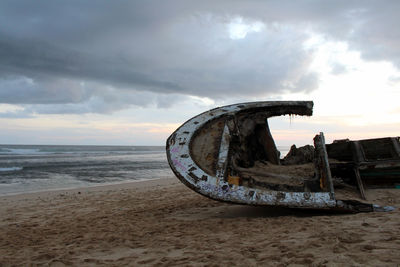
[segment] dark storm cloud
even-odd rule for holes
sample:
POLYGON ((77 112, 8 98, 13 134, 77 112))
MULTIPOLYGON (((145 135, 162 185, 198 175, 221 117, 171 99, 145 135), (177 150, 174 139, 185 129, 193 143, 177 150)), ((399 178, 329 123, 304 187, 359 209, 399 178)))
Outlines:
POLYGON ((399 1, 130 1, 1 1, 0 6, 0 103, 24 104, 28 113, 82 113, 93 112, 108 113, 134 105, 143 106, 154 104, 163 107, 173 104, 178 95, 204 96, 214 99, 245 96, 265 96, 269 93, 311 91, 318 87, 318 76, 308 70, 313 54, 311 50, 305 50, 303 44, 310 36, 310 32, 321 34, 329 39, 348 42, 351 49, 358 49, 364 58, 372 60, 388 60, 400 68, 400 35, 396 27, 400 24, 397 12, 400 6, 399 1), (259 21, 266 25, 261 32, 248 32, 246 38, 235 40, 229 38, 228 24, 240 15, 247 25, 259 21))
POLYGON ((136 72, 130 68, 132 64, 130 65, 120 59, 108 59, 104 56, 100 55, 92 55, 64 49, 45 43, 41 43, 30 40, 14 40, 10 41, 10 38, 0 38, 0 54, 1 62, 0 66, 3 73, 17 74, 19 72, 30 77, 35 77, 36 80, 41 80, 46 77, 55 77, 82 80, 88 79, 103 82, 108 82, 119 85, 133 85, 138 87, 149 88, 155 91, 161 87, 165 91, 178 91, 182 89, 177 85, 167 81, 159 81, 142 73, 136 72))

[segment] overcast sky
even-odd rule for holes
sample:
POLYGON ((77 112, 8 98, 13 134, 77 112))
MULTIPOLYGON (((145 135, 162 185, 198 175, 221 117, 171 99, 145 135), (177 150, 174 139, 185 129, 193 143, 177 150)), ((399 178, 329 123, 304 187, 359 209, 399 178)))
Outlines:
POLYGON ((0 144, 89 144, 162 145, 175 128, 193 116, 216 106, 248 101, 281 100, 313 100, 315 104, 314 116, 310 118, 277 118, 271 121, 271 129, 279 145, 311 143, 314 135, 320 131, 325 132, 329 140, 337 138, 365 138, 400 135, 400 1, 231 1, 99 1, 28 1, 2 0, 0 6, 0 144))

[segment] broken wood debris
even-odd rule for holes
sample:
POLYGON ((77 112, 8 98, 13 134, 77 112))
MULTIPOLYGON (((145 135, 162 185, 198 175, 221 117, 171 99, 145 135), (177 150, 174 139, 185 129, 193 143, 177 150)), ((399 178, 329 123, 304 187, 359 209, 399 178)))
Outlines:
MULTIPOLYGON (((289 207, 327 209, 336 209, 353 212, 388 209, 360 201, 356 197, 336 199, 340 194, 341 188, 353 188, 350 180, 345 178, 335 183, 331 171, 333 165, 339 168, 333 168, 333 174, 337 175, 337 170, 347 170, 350 165, 353 171, 357 169, 360 175, 359 187, 361 192, 364 188, 362 183, 367 172, 372 166, 378 166, 373 151, 366 145, 369 141, 361 142, 361 150, 355 145, 350 145, 347 140, 338 142, 327 146, 322 132, 314 138, 315 151, 311 161, 310 156, 311 145, 303 151, 289 165, 290 157, 284 160, 280 160, 280 154, 269 129, 268 118, 275 116, 290 115, 312 116, 313 101, 269 101, 236 104, 213 109, 198 115, 189 120, 180 127, 168 138, 166 147, 168 161, 175 175, 186 185, 195 191, 203 195, 216 200, 242 204, 259 205, 272 205, 289 207), (335 188, 334 184, 346 185, 335 188), (340 155, 341 159, 335 159, 336 155, 340 155), (334 159, 337 163, 330 163, 334 159)), ((400 156, 398 139, 388 139, 392 145, 390 155, 400 156)), ((386 150, 380 152, 385 158, 387 164, 389 159, 394 164, 399 164, 398 159, 388 158, 386 150)))

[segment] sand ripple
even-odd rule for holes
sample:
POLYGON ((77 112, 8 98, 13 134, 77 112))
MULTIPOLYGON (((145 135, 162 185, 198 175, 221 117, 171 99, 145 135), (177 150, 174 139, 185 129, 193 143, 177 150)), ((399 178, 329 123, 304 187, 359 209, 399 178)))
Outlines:
MULTIPOLYGON (((63 266, 68 265, 91 266, 121 266, 128 265, 163 266, 180 265, 203 266, 310 265, 317 266, 346 265, 395 266, 400 263, 400 210, 384 213, 344 214, 332 214, 327 212, 294 210, 233 205, 218 202, 204 198, 182 185, 175 179, 167 179, 162 182, 154 181, 146 186, 127 185, 118 187, 104 187, 98 190, 78 190, 0 198, 0 266, 17 265, 36 265, 63 266)), ((377 202, 387 202, 400 207, 400 190, 393 190, 389 192, 377 191, 372 194, 377 202)))

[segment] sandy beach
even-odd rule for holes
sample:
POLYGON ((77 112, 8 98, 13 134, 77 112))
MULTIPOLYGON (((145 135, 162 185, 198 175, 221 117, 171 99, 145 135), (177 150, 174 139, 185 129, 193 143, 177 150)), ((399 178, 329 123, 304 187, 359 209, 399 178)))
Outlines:
MULTIPOLYGON (((44 192, 0 197, 0 266, 31 265, 63 266, 67 265, 84 266, 139 266, 229 266, 294 266, 298 265, 321 266, 398 266, 400 262, 400 211, 351 214, 336 214, 328 212, 234 205, 210 200, 188 189, 175 178, 90 188, 44 192)), ((369 198, 376 204, 389 204, 400 208, 400 190, 369 190, 369 198)))

